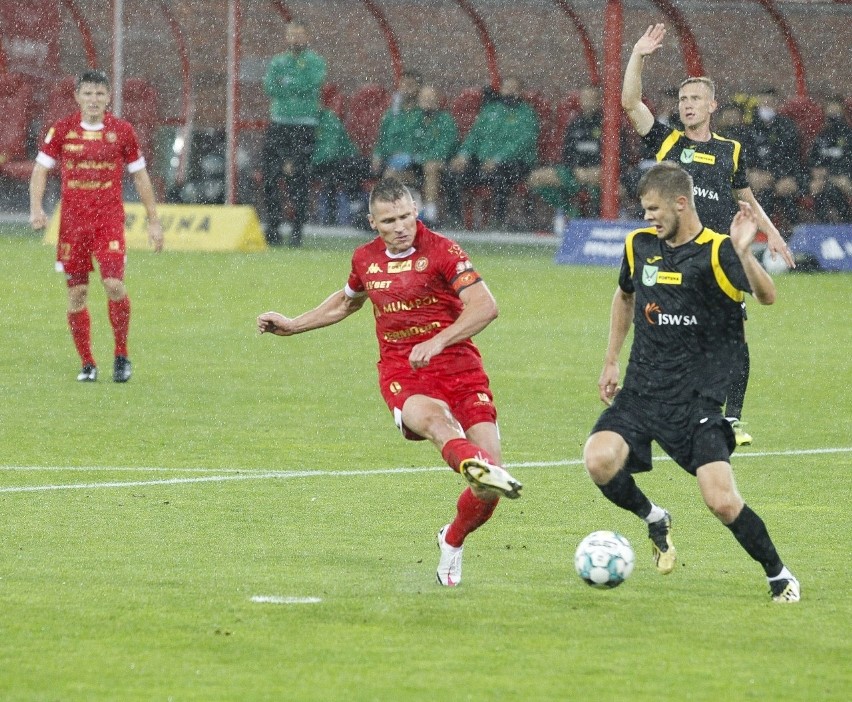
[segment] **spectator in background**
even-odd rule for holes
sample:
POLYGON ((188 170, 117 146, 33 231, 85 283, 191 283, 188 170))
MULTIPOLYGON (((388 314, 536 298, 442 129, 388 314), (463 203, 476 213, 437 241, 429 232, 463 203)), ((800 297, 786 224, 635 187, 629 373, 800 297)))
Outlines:
POLYGON ((752 124, 752 145, 749 178, 749 182, 756 197, 767 204, 767 212, 778 227, 789 229, 795 223, 798 211, 798 201, 800 194, 800 184, 804 176, 801 164, 800 137, 795 124, 791 119, 777 113, 778 101, 775 88, 767 87, 760 90, 755 96, 756 107, 752 124))
POLYGON ((835 95, 826 99, 823 104, 825 124, 815 139, 809 155, 809 162, 812 178, 814 168, 825 168, 828 182, 843 193, 848 200, 852 201, 852 127, 846 120, 843 96, 835 95))
POLYGON ((287 52, 272 57, 264 79, 264 89, 270 100, 270 122, 266 132, 262 160, 267 241, 272 245, 281 245, 282 204, 280 198, 280 180, 284 175, 293 212, 290 245, 301 246, 303 228, 308 213, 309 176, 320 112, 320 91, 326 77, 326 60, 308 47, 308 36, 306 26, 299 22, 289 22, 286 31, 287 52))
MULTIPOLYGON (((601 140, 603 119, 600 88, 588 85, 579 91, 581 113, 568 124, 565 134, 562 159, 562 164, 538 168, 532 172, 527 181, 528 186, 555 208, 562 211, 570 217, 598 217, 600 210, 601 178, 601 140)), ((627 173, 631 150, 622 132, 620 149, 621 159, 621 172, 627 173)))
POLYGON ((838 224, 852 221, 852 210, 848 196, 832 181, 828 168, 824 166, 812 166, 810 170, 810 176, 806 192, 801 199, 801 207, 799 211, 798 221, 803 222, 838 224))
POLYGON ((740 142, 748 157, 754 149, 752 142, 752 132, 751 127, 745 124, 744 119, 743 108, 738 104, 734 102, 729 102, 718 109, 718 116, 716 120, 716 132, 723 137, 740 142))
POLYGON ((419 72, 408 70, 402 74, 398 89, 382 119, 372 157, 372 169, 374 174, 385 177, 397 177, 410 186, 419 175, 415 162, 415 143, 416 133, 422 121, 422 112, 418 105, 418 96, 422 83, 422 76, 419 72))
POLYGON ((414 157, 422 172, 422 182, 423 204, 421 218, 428 227, 434 227, 439 223, 438 206, 442 190, 445 167, 458 146, 458 130, 454 119, 449 112, 440 108, 440 101, 436 89, 430 85, 425 85, 420 90, 418 97, 418 106, 422 114, 420 123, 415 132, 414 157))
MULTIPOLYGON (((338 116, 331 110, 323 108, 320 113, 316 134, 315 147, 312 154, 311 162, 312 176, 321 181, 321 196, 325 211, 329 213, 336 208, 337 213, 336 222, 342 224, 353 224, 361 228, 368 228, 366 216, 366 200, 363 185, 370 175, 370 165, 368 160, 362 156, 350 137, 338 116)), ((323 223, 333 223, 330 213, 323 223)))
POLYGON ((493 225, 501 229, 505 228, 509 194, 514 187, 525 179, 536 161, 539 124, 535 110, 521 98, 522 83, 519 78, 512 76, 505 78, 496 99, 484 103, 471 129, 456 155, 450 163, 450 170, 455 175, 451 203, 451 209, 454 217, 460 219, 461 189, 469 186, 484 185, 493 188, 493 225))

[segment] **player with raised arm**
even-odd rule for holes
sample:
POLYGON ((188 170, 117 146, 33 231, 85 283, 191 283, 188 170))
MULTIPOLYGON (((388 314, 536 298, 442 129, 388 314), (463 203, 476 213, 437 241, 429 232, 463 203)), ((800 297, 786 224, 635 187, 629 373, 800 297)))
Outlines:
POLYGON ((440 556, 436 579, 443 586, 455 586, 461 582, 462 549, 466 537, 490 518, 501 496, 518 499, 522 485, 501 467, 500 441, 493 398, 479 351, 470 339, 498 317, 497 302, 459 244, 425 227, 417 218, 417 209, 408 189, 395 177, 381 180, 370 193, 370 225, 379 235, 354 251, 348 283, 316 307, 292 319, 271 311, 257 317, 258 332, 289 336, 338 323, 360 309, 369 299, 375 319, 380 359, 378 365, 380 391, 405 439, 431 441, 451 468, 464 476, 469 484, 458 499, 456 518, 437 533, 440 556))
MULTIPOLYGON (((689 77, 682 82, 679 90, 678 113, 684 127, 683 132, 668 126, 657 120, 642 99, 642 72, 646 58, 662 47, 666 32, 664 24, 657 24, 649 27, 643 36, 636 42, 626 67, 622 92, 622 106, 645 145, 658 162, 666 160, 679 163, 693 178, 696 211, 703 224, 717 232, 727 233, 740 201, 748 202, 760 228, 767 236, 769 249, 773 256, 780 254, 789 267, 795 266, 792 254, 778 231, 756 199, 748 183, 746 160, 740 142, 722 137, 711 131, 711 117, 717 107, 714 82, 706 77, 689 77)), ((750 444, 753 438, 743 430, 741 417, 750 370, 750 358, 744 330, 745 308, 728 305, 731 316, 740 317, 741 341, 732 351, 729 386, 726 405, 726 416, 734 428, 738 445, 750 444)))
POLYGON ((158 253, 163 247, 163 234, 157 212, 154 192, 132 124, 106 111, 111 97, 109 80, 102 71, 86 71, 76 81, 75 99, 81 110, 58 121, 47 132, 36 158, 30 181, 30 224, 35 229, 45 228, 48 219, 43 207, 48 171, 61 164, 61 215, 57 248, 57 270, 65 273, 68 290, 68 321, 73 341, 82 361, 78 382, 94 382, 98 372, 91 346, 91 322, 87 304, 89 274, 94 270, 92 259, 97 260, 108 301, 108 313, 114 336, 113 381, 123 383, 131 379, 132 367, 128 355, 128 338, 131 308, 124 281, 126 258, 122 185, 124 167, 130 173, 147 214, 149 242, 158 253))

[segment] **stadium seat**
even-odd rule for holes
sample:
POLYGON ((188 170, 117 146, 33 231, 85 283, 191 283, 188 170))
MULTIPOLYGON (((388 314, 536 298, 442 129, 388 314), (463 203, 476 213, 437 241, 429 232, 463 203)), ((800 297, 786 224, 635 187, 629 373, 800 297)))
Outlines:
POLYGON ((0 74, 0 112, 4 116, 0 123, 0 174, 24 181, 29 177, 32 165, 27 156, 27 146, 29 131, 33 110, 33 88, 25 75, 16 73, 0 74))
POLYGON ((809 153, 813 142, 823 125, 824 117, 820 104, 811 97, 804 95, 797 95, 790 98, 780 106, 778 110, 779 114, 789 117, 795 124, 799 133, 802 159, 806 158, 809 153))
POLYGON ((346 111, 346 98, 340 87, 337 83, 325 83, 321 90, 320 101, 322 105, 336 113, 339 118, 344 119, 346 111))
POLYGON ((377 137, 382 117, 390 103, 390 95, 386 88, 378 84, 368 84, 355 91, 350 97, 348 103, 348 109, 344 122, 347 131, 364 156, 370 156, 377 137))
POLYGON ((75 76, 67 76, 54 83, 48 94, 47 100, 40 116, 39 114, 40 129, 39 138, 43 137, 49 127, 58 120, 79 109, 74 99, 75 87, 75 76))
POLYGON ((553 164, 561 162, 562 158, 565 135, 569 124, 581 113, 578 93, 572 92, 561 98, 555 105, 551 131, 543 156, 542 163, 553 164))
POLYGON ((142 152, 150 166, 154 161, 154 136, 159 125, 157 92, 151 83, 139 78, 129 78, 125 80, 122 96, 122 114, 134 126, 142 152))
POLYGON ((539 127, 538 150, 537 159, 539 163, 548 163, 549 152, 552 148, 551 140, 554 127, 554 116, 552 104, 540 93, 531 91, 523 93, 523 99, 532 106, 535 111, 539 121, 539 127))
POLYGON ((481 89, 477 88, 466 88, 459 93, 452 101, 450 107, 450 111, 457 124, 460 140, 463 140, 472 126, 478 115, 481 107, 483 98, 481 89))

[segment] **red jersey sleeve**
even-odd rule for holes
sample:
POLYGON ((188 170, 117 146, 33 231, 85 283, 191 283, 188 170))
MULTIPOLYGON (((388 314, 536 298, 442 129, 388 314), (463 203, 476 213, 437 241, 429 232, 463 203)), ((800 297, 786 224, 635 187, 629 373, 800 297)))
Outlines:
POLYGON ((467 254, 460 245, 446 238, 446 245, 438 248, 441 253, 437 263, 442 274, 456 295, 466 288, 482 280, 474 268, 467 254))

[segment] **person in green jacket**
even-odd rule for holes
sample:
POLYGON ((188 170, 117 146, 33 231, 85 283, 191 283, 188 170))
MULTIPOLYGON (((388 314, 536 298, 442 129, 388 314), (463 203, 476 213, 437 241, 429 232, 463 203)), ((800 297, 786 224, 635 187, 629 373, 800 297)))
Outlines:
POLYGON ((396 177, 411 185, 415 175, 414 160, 414 143, 415 133, 422 120, 422 112, 418 106, 417 101, 423 77, 419 72, 408 70, 402 74, 397 92, 394 95, 390 106, 383 116, 372 156, 372 170, 375 175, 383 177, 396 177))
POLYGON ((269 63, 263 84, 264 89, 270 100, 270 120, 266 131, 262 159, 267 242, 278 246, 282 241, 279 229, 282 222, 282 206, 279 189, 281 177, 285 175, 293 209, 293 218, 289 244, 296 246, 301 244, 303 226, 307 218, 309 191, 309 171, 320 111, 320 91, 326 77, 326 63, 324 58, 308 48, 308 34, 304 24, 294 21, 287 24, 286 35, 287 52, 274 56, 269 63))
POLYGON ((418 106, 422 113, 422 119, 414 133, 414 161, 421 168, 423 201, 421 213, 421 217, 427 226, 433 227, 438 224, 438 204, 441 192, 443 174, 448 161, 455 152, 458 144, 458 130, 455 120, 448 111, 440 109, 440 102, 437 90, 432 85, 423 85, 418 96, 418 106))
MULTIPOLYGON (((311 169, 313 177, 321 182, 321 210, 328 212, 332 209, 328 201, 336 201, 339 194, 343 196, 337 203, 337 222, 343 224, 354 224, 362 228, 369 228, 366 216, 366 204, 363 184, 370 176, 370 162, 362 156, 346 130, 340 118, 331 109, 323 108, 320 113, 316 134, 315 146, 311 160, 311 169)), ((331 223, 329 216, 325 223, 331 223)))
POLYGON ((526 178, 537 159, 537 145, 539 130, 539 123, 535 110, 521 98, 522 83, 518 77, 510 76, 504 80, 497 98, 484 103, 470 131, 450 164, 450 170, 455 176, 453 204, 456 217, 460 215, 460 193, 462 188, 480 185, 490 186, 493 191, 493 210, 494 224, 501 228, 505 225, 508 197, 514 187, 526 178))

